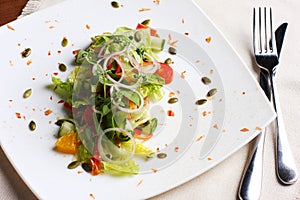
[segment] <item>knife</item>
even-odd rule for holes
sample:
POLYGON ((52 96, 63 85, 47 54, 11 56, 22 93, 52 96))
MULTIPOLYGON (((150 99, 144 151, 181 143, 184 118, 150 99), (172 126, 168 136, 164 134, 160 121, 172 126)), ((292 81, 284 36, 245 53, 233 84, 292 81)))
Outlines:
MULTIPOLYGON (((209 130, 211 130, 202 147, 200 153, 200 159, 204 159, 214 148, 220 137, 220 133, 216 130, 212 129, 209 130)), ((281 51, 282 45, 284 38, 285 32, 288 24, 287 23, 283 23, 276 29, 275 34, 277 48, 278 56, 279 56, 281 51)), ((268 73, 267 71, 261 70, 260 73, 260 81, 264 86, 269 88, 270 86, 269 87, 268 73)), ((266 88, 265 93, 269 98, 270 94, 270 90, 266 88)))
MULTIPOLYGON (((284 38, 288 23, 283 23, 276 29, 275 34, 277 50, 278 57, 279 59, 280 55, 283 43, 284 38)), ((267 88, 264 89, 264 87, 270 87, 269 81, 268 78, 268 72, 265 70, 260 70, 260 84, 269 100, 270 100, 271 92, 270 88, 269 89, 267 88)))
MULTIPOLYGON (((250 200, 259 199, 261 191, 262 170, 263 164, 263 151, 265 136, 265 129, 263 129, 261 133, 256 137, 253 151, 251 153, 247 161, 245 169, 241 181, 238 195, 240 200, 250 200)), ((269 101, 271 97, 271 92, 269 76, 268 72, 265 70, 260 70, 260 78, 259 82, 261 87, 265 93, 269 101)), ((287 26, 287 23, 283 23, 276 29, 275 34, 277 48, 278 58, 281 51, 284 38, 287 26)))

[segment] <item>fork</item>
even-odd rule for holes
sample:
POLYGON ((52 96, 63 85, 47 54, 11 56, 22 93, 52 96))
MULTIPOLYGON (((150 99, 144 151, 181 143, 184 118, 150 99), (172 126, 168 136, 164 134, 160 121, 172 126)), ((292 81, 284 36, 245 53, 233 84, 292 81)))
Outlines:
MULTIPOLYGON (((263 160, 263 152, 265 139, 266 129, 263 129, 259 135, 255 139, 252 151, 251 151, 247 160, 239 188, 238 194, 239 200, 258 200, 260 196, 261 191, 263 160)), ((263 69, 260 75, 265 77, 260 77, 260 84, 265 93, 270 101, 271 96, 270 91, 269 75, 268 71, 263 69)), ((253 29, 255 32, 255 22, 256 18, 255 13, 255 8, 254 10, 253 29)), ((261 26, 261 21, 259 21, 259 22, 261 26)))
POLYGON ((277 135, 276 136, 276 168, 277 176, 283 184, 291 184, 295 183, 298 177, 297 171, 294 160, 289 145, 285 128, 283 120, 279 103, 278 92, 275 81, 274 82, 277 66, 279 62, 278 58, 274 30, 273 32, 272 19, 272 12, 271 7, 268 11, 266 7, 262 10, 260 7, 257 20, 256 11, 254 8, 253 41, 255 58, 257 63, 262 70, 266 70, 269 76, 268 77, 270 80, 272 97, 274 108, 277 113, 276 124, 277 135), (256 21, 258 20, 258 27, 257 29, 256 21))
MULTIPOLYGON (((261 75, 266 76, 262 79, 260 83, 266 94, 269 99, 272 92, 273 96, 273 102, 276 113, 277 111, 276 126, 277 130, 276 145, 276 170, 278 179, 285 184, 293 184, 297 179, 297 173, 294 161, 288 142, 280 108, 277 89, 274 80, 276 72, 276 67, 279 62, 274 31, 273 33, 272 18, 272 11, 270 7, 269 11, 264 7, 263 14, 261 8, 259 6, 258 13, 258 17, 256 14, 256 10, 254 7, 253 16, 253 44, 256 61, 262 71, 261 75), (267 91, 271 86, 271 93, 267 91)), ((263 148, 265 136, 265 130, 262 130, 261 134, 256 138, 255 147, 245 169, 244 175, 243 175, 239 190, 239 199, 259 199, 261 189, 263 148)))

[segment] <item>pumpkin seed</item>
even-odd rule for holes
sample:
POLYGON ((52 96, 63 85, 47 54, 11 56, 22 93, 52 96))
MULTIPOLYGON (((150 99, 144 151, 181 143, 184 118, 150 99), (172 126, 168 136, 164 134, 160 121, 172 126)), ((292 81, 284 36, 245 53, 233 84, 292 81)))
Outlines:
POLYGON ((136 42, 140 42, 142 38, 141 32, 137 31, 136 31, 134 35, 134 39, 136 42))
POLYGON ((27 98, 31 96, 32 92, 32 89, 27 89, 23 94, 23 98, 27 98))
POLYGON ((174 97, 172 99, 171 97, 168 101, 169 104, 172 104, 178 102, 178 98, 174 97))
POLYGON ((67 166, 69 170, 70 169, 74 169, 80 165, 80 162, 78 161, 74 161, 72 162, 67 166))
POLYGON ((59 67, 58 67, 60 71, 65 72, 67 69, 66 65, 62 63, 59 63, 59 67))
POLYGON ((196 101, 196 105, 202 105, 206 103, 208 101, 205 99, 200 99, 196 101))
POLYGON ((208 92, 206 96, 208 97, 208 98, 213 96, 217 93, 217 89, 215 88, 212 89, 208 92))
POLYGON ((203 84, 208 85, 212 82, 211 81, 208 77, 202 77, 201 82, 202 80, 203 84))
POLYGON ((62 47, 66 47, 68 44, 68 39, 65 37, 64 36, 61 42, 62 47))
POLYGON ((73 119, 69 118, 60 118, 62 119, 58 119, 55 123, 56 125, 61 126, 65 120, 66 121, 72 123, 75 125, 75 123, 73 119))
POLYGON ((146 159, 152 159, 155 155, 155 153, 153 152, 149 154, 146 156, 146 159))
POLYGON ((36 124, 32 119, 32 122, 31 120, 29 124, 29 128, 32 132, 33 131, 36 129, 36 124))
POLYGON ((114 1, 112 1, 111 4, 113 8, 119 8, 120 6, 118 2, 114 1))
POLYGON ((173 55, 175 55, 177 52, 176 48, 172 47, 169 47, 168 52, 173 55))
POLYGON ((149 26, 150 22, 150 19, 147 19, 142 22, 140 23, 146 26, 149 26))
POLYGON ((172 62, 171 58, 167 58, 164 62, 166 64, 170 64, 168 65, 172 64, 172 62))
POLYGON ((147 121, 141 124, 139 124, 139 127, 145 127, 150 124, 150 120, 147 121))
POLYGON ((87 172, 91 172, 92 170, 92 166, 88 163, 82 163, 81 167, 87 172))
POLYGON ((112 155, 108 153, 107 155, 106 153, 106 157, 109 159, 112 159, 112 155))
POLYGON ((23 49, 25 50, 21 52, 22 58, 24 58, 28 57, 31 53, 31 48, 25 48, 27 49, 23 49))
POLYGON ((160 159, 166 158, 167 156, 167 154, 165 153, 161 153, 157 154, 157 157, 160 159))

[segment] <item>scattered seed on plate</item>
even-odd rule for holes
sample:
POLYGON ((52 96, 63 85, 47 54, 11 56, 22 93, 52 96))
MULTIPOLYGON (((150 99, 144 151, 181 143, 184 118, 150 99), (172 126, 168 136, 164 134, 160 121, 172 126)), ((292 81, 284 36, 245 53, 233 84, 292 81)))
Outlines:
POLYGON ((82 163, 81 167, 87 172, 91 172, 92 170, 92 168, 90 164, 88 163, 82 163))
POLYGON ((18 119, 21 119, 21 113, 17 112, 15 114, 18 119))
POLYGON ((177 52, 176 48, 175 48, 171 46, 170 48, 169 46, 168 52, 173 55, 175 55, 177 52))
POLYGON ((142 22, 141 23, 142 25, 149 26, 150 24, 150 19, 147 19, 142 22))
POLYGON ((95 198, 94 194, 90 193, 89 195, 92 199, 96 199, 95 198))
POLYGON ((61 46, 63 47, 66 47, 68 44, 68 39, 65 37, 64 36, 61 42, 61 46))
POLYGON ((168 102, 170 104, 172 104, 178 102, 178 98, 174 97, 173 97, 169 99, 168 102))
POLYGON ((15 30, 11 25, 7 24, 7 26, 6 24, 7 28, 14 31, 15 30))
POLYGON ((248 132, 250 130, 247 128, 243 128, 239 131, 244 132, 248 132))
POLYGON ((53 111, 50 109, 48 109, 44 111, 44 113, 46 116, 50 115, 53 111))
POLYGON ((71 162, 68 166, 67 165, 68 169, 74 169, 80 165, 80 161, 75 161, 71 162))
POLYGON ((91 27, 89 24, 85 24, 87 25, 85 26, 88 31, 89 29, 90 31, 91 27))
POLYGON ((208 97, 208 98, 213 96, 217 93, 217 89, 215 88, 212 89, 208 92, 206 96, 208 97))
POLYGON ((166 64, 170 64, 168 65, 172 64, 172 62, 171 58, 167 58, 164 62, 166 64))
POLYGON ((36 129, 36 124, 32 119, 32 122, 31 120, 29 124, 29 128, 32 132, 33 131, 36 129))
POLYGON ((137 186, 140 186, 142 184, 143 180, 142 178, 137 184, 137 186))
POLYGON ((141 32, 138 31, 134 33, 134 39, 136 42, 140 42, 142 38, 142 36, 141 32))
POLYGON ((28 60, 26 63, 27 67, 28 66, 32 64, 32 60, 28 60))
POLYGON ((212 37, 210 36, 208 37, 206 37, 205 40, 207 43, 210 43, 212 39, 212 37))
POLYGON ((59 63, 59 67, 58 67, 61 72, 65 72, 67 69, 66 65, 62 63, 59 63))
POLYGON ((155 168, 150 169, 154 172, 152 173, 157 173, 159 171, 155 168))
POLYGON ((27 98, 31 96, 32 92, 32 91, 31 87, 30 89, 27 89, 23 94, 23 98, 27 98))
POLYGON ((118 2, 114 1, 112 1, 111 4, 113 8, 119 8, 120 6, 120 4, 118 2))
POLYGON ((141 12, 148 11, 152 9, 150 8, 142 8, 137 11, 141 12))
POLYGON ((207 101, 207 99, 200 99, 196 101, 196 105, 202 105, 206 103, 207 101))
POLYGON ((167 154, 165 153, 158 153, 157 156, 159 159, 162 159, 167 157, 167 154))
POLYGON ((151 153, 145 157, 148 159, 146 160, 154 158, 155 155, 157 155, 153 152, 151 153))
POLYGON ((203 84, 208 85, 211 83, 211 79, 210 79, 207 77, 202 77, 201 81, 202 81, 203 84))
POLYGON ((167 116, 174 117, 175 115, 175 114, 172 110, 168 110, 167 112, 167 116))
POLYGON ((22 58, 24 58, 28 57, 31 53, 31 48, 26 48, 21 52, 22 58))

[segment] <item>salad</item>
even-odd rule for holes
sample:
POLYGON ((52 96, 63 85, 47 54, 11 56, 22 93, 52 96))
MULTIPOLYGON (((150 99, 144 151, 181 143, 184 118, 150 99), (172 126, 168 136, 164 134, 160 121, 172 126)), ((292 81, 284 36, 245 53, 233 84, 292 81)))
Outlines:
POLYGON ((65 108, 70 112, 70 117, 58 119, 56 123, 59 127, 55 149, 60 152, 74 155, 74 160, 67 166, 71 169, 81 165, 84 170, 94 175, 102 174, 123 175, 138 174, 139 166, 134 159, 149 159, 155 157, 155 151, 147 147, 144 142, 151 139, 158 123, 157 119, 150 114, 150 107, 162 99, 165 93, 164 86, 172 81, 173 71, 168 62, 159 62, 158 53, 164 49, 165 39, 159 37, 156 30, 141 23, 134 29, 126 27, 119 27, 112 33, 105 33, 95 36, 87 49, 78 51, 75 58, 76 67, 69 75, 66 81, 56 77, 52 77, 52 81, 55 87, 54 91, 63 98, 65 108))

